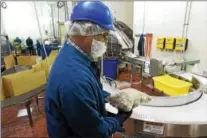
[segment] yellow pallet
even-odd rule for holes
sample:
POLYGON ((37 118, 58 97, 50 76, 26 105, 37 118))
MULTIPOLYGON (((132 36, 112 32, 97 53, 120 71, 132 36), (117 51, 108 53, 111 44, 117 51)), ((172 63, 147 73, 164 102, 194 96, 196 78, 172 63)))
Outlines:
POLYGON ((166 94, 170 96, 178 96, 182 95, 187 94, 192 86, 192 84, 188 82, 174 78, 168 75, 164 75, 162 76, 155 77, 153 78, 154 82, 154 87, 159 90, 164 92, 166 94))

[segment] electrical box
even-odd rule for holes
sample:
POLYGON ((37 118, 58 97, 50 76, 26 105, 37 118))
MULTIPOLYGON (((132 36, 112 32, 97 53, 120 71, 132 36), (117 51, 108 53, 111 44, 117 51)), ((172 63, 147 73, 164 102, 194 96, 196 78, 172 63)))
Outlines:
POLYGON ((188 40, 187 38, 176 38, 175 50, 178 51, 183 51, 187 50, 188 40))
POLYGON ((171 37, 167 37, 169 38, 166 38, 165 43, 165 49, 168 50, 174 50, 175 46, 175 38, 171 37))
POLYGON ((164 49, 165 47, 165 38, 161 37, 158 37, 156 43, 156 48, 160 49, 164 49))

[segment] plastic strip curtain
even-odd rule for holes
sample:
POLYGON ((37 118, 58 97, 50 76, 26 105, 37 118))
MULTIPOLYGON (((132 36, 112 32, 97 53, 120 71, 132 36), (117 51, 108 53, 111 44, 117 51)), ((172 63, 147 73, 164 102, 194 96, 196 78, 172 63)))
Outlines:
MULTIPOLYGON (((42 35, 40 23, 38 15, 37 10, 36 2, 34 0, 34 8, 37 22, 38 26, 38 28, 42 42, 43 44, 43 36, 42 35)), ((47 63, 49 66, 49 59, 46 57, 48 57, 45 47, 44 43, 43 45, 43 47, 45 54, 47 63)))

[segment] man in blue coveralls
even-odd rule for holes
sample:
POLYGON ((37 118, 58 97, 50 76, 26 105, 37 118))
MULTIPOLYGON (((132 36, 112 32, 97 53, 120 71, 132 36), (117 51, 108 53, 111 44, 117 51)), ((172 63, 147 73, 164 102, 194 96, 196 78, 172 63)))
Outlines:
POLYGON ((73 9, 70 19, 72 23, 69 28, 69 37, 57 57, 52 67, 49 77, 46 93, 45 106, 47 122, 47 126, 49 137, 59 138, 60 137, 110 137, 115 132, 119 130, 121 126, 131 114, 131 112, 127 112, 119 111, 118 115, 108 116, 107 115, 105 108, 104 98, 106 98, 106 93, 103 89, 98 77, 96 67, 93 63, 94 60, 100 57, 105 53, 107 37, 110 30, 114 30, 113 22, 111 13, 108 7, 102 1, 80 1, 73 9))

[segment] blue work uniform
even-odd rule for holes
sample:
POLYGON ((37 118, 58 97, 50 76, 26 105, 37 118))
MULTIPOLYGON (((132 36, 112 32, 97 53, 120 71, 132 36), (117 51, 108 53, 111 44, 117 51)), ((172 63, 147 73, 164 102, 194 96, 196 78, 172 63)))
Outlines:
POLYGON ((91 59, 76 48, 72 44, 67 42, 64 45, 57 57, 53 65, 50 73, 47 87, 46 91, 45 106, 47 122, 47 126, 49 137, 59 138, 60 137, 106 137, 110 136, 115 132, 119 130, 121 123, 119 117, 108 117, 106 114, 104 99, 104 93, 101 85, 96 74, 95 68, 93 68, 91 59))

